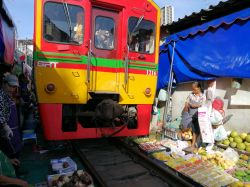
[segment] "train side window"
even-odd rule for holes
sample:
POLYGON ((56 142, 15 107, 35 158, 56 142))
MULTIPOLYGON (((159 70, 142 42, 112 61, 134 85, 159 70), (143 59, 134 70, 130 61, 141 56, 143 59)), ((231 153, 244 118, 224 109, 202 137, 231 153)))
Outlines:
POLYGON ((47 41, 63 43, 78 44, 76 45, 82 44, 83 40, 84 32, 84 13, 83 8, 79 6, 62 3, 51 2, 47 2, 44 7, 44 13, 43 32, 43 36, 47 41))
POLYGON ((94 39, 95 47, 99 49, 111 50, 114 49, 114 34, 115 24, 113 19, 111 18, 99 16, 97 16, 95 20, 95 28, 94 39))
POLYGON ((128 43, 130 51, 142 53, 153 54, 155 49, 155 25, 152 21, 141 19, 143 20, 139 21, 140 18, 134 17, 130 17, 128 23, 128 31, 129 29, 128 37, 128 43))

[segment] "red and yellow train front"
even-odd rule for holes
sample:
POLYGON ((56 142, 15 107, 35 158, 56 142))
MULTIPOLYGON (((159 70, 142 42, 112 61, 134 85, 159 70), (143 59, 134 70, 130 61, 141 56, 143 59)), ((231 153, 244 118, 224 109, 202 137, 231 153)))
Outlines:
POLYGON ((152 0, 122 0, 118 1, 112 0, 36 0, 35 6, 34 59, 34 69, 36 89, 39 105, 41 121, 44 129, 45 138, 49 140, 77 139, 86 138, 95 138, 112 135, 117 136, 130 136, 147 135, 149 131, 151 112, 156 87, 159 38, 159 9, 152 0), (110 98, 122 106, 136 112, 136 125, 120 127, 106 127, 96 126, 91 117, 99 101, 110 98))

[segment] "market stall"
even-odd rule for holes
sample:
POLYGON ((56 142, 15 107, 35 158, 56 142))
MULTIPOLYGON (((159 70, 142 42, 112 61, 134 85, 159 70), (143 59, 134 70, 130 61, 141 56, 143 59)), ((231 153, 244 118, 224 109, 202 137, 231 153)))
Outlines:
MULTIPOLYGON (((250 186, 250 165, 249 152, 231 146, 227 143, 216 142, 215 145, 208 147, 202 147, 192 150, 189 149, 191 144, 189 140, 184 140, 181 136, 177 141, 167 137, 160 137, 152 134, 148 137, 143 137, 131 138, 131 141, 135 143, 139 149, 153 159, 178 173, 191 179, 201 185, 210 187, 215 186, 221 187, 222 186, 242 186, 246 187, 250 186)), ((248 145, 250 134, 246 136, 243 134, 239 135, 232 131, 224 141, 224 142, 231 141, 231 145, 234 141, 239 141, 239 138, 244 136, 243 144, 248 145)), ((240 143, 236 144, 240 146, 240 143)))
MULTIPOLYGON (((163 89, 167 90, 166 108, 163 117, 163 121, 165 122, 171 119, 171 95, 173 92, 173 84, 178 86, 183 83, 187 83, 193 81, 203 81, 227 77, 227 78, 240 79, 237 85, 231 85, 238 90, 243 79, 250 79, 249 52, 249 47, 250 39, 248 35, 250 27, 250 13, 249 2, 243 1, 229 0, 214 7, 212 6, 207 10, 202 10, 198 13, 193 13, 193 14, 164 27, 171 35, 167 36, 160 48, 158 80, 158 90, 163 89)), ((234 102, 233 97, 230 100, 238 105, 244 105, 244 107, 249 109, 249 104, 246 106, 247 101, 241 102, 239 98, 234 102)), ((247 81, 244 94, 249 95, 247 87, 249 86, 249 82, 247 81)), ((219 89, 230 89, 225 87, 219 89)), ((227 85, 224 81, 223 84, 227 85)))
MULTIPOLYGON (((235 131, 227 131, 223 126, 230 118, 223 110, 223 106, 211 115, 207 105, 198 108, 198 120, 200 129, 202 145, 196 149, 190 148, 193 132, 189 129, 184 130, 180 127, 181 121, 179 118, 173 119, 172 114, 172 108, 177 106, 172 106, 172 89, 174 84, 178 86, 183 83, 187 83, 193 81, 203 81, 212 80, 223 77, 246 79, 250 79, 249 52, 249 47, 250 13, 249 2, 243 1, 231 0, 219 3, 216 7, 211 6, 209 10, 202 10, 198 13, 195 13, 164 27, 171 34, 165 38, 164 43, 160 48, 158 83, 158 88, 160 92, 158 99, 166 103, 162 121, 163 125, 163 131, 162 136, 156 140, 141 138, 134 140, 138 145, 139 149, 150 154, 153 159, 159 160, 169 167, 205 186, 249 186, 249 173, 250 165, 249 158, 250 148, 249 144, 250 140, 250 136, 249 131, 245 132, 240 128, 239 133, 235 131), (160 89, 166 90, 165 97, 162 97, 160 89), (217 118, 219 113, 223 116, 219 121, 217 118), (218 125, 212 125, 217 120, 218 125)), ((182 100, 184 95, 179 94, 177 99, 182 100)), ((178 105, 181 112, 183 105, 178 105)), ((162 129, 157 127, 158 134, 162 129)), ((237 90, 239 86, 232 85, 237 90)))

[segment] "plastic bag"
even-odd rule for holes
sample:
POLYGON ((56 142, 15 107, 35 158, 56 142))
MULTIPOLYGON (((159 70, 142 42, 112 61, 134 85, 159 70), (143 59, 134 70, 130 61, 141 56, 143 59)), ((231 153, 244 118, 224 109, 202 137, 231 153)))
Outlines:
POLYGON ((214 131, 214 137, 215 141, 221 141, 227 138, 227 133, 224 127, 225 126, 220 125, 222 126, 220 126, 216 129, 214 131))
POLYGON ((223 158, 226 160, 230 160, 236 163, 236 161, 237 163, 239 159, 239 155, 234 149, 230 148, 227 148, 223 153, 223 158))
POLYGON ((223 117, 220 112, 216 110, 212 110, 210 117, 211 124, 214 125, 222 125, 223 124, 222 119, 223 121, 223 117))
POLYGON ((167 95, 168 97, 167 91, 163 89, 160 89, 159 95, 158 96, 158 100, 161 101, 166 101, 167 99, 167 95))

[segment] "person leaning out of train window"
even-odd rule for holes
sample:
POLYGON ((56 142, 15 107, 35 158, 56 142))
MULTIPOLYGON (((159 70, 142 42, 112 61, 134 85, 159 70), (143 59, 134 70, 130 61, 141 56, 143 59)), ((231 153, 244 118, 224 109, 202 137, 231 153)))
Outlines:
POLYGON ((0 91, 0 149, 10 158, 17 158, 20 151, 21 151, 22 145, 18 122, 18 118, 16 105, 13 99, 13 95, 16 91, 19 86, 18 79, 15 75, 11 74, 8 74, 3 77, 3 79, 0 91))
POLYGON ((14 171, 13 165, 18 165, 21 163, 16 159, 9 159, 0 149, 0 186, 3 187, 28 187, 28 183, 26 181, 16 178, 15 169, 14 171))
POLYGON ((198 108, 202 106, 206 101, 206 97, 204 93, 200 82, 193 82, 192 85, 192 91, 188 96, 186 100, 184 108, 182 114, 182 124, 184 128, 192 128, 193 136, 192 143, 192 147, 195 147, 197 138, 198 137, 200 133, 198 121, 198 108))

